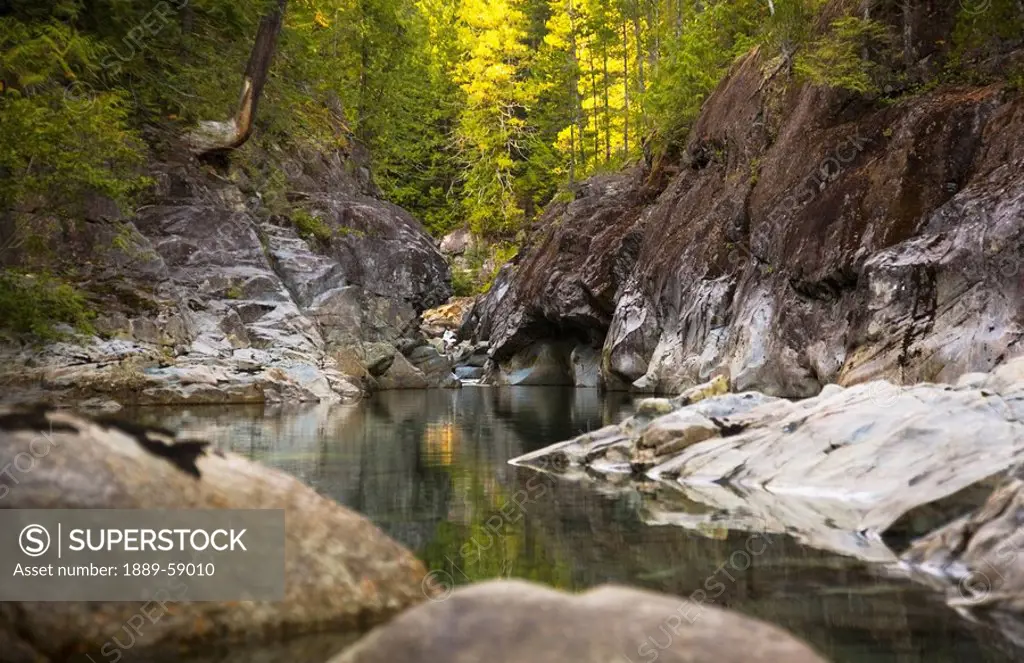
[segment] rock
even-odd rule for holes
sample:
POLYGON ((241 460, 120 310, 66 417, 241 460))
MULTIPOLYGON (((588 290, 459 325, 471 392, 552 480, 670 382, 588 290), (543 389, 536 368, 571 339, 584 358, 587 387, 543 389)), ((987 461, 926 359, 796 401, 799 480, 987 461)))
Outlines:
POLYGON ((154 203, 141 208, 136 216, 117 225, 96 223, 65 241, 75 249, 84 286, 103 313, 96 326, 107 338, 83 337, 37 349, 0 348, 0 380, 12 387, 6 399, 42 398, 66 405, 100 397, 126 405, 168 403, 266 402, 290 400, 334 402, 352 397, 353 382, 364 381, 361 374, 347 380, 327 364, 332 352, 369 345, 382 349, 366 364, 379 374, 387 370, 391 352, 419 327, 418 314, 447 300, 451 293, 449 267, 423 228, 402 209, 374 198, 367 183, 357 181, 346 161, 337 154, 312 156, 294 169, 303 193, 304 212, 320 220, 327 237, 300 238, 292 219, 271 215, 229 179, 212 177, 193 164, 154 163, 154 203), (112 347, 116 345, 122 369, 111 370, 112 347), (140 377, 141 368, 159 368, 140 377))
POLYGON ((554 385, 572 385, 573 381, 570 372, 568 350, 562 343, 540 343, 527 348, 504 361, 497 364, 497 375, 489 381, 495 384, 531 386, 554 385))
POLYGON ((902 556, 901 561, 912 569, 932 577, 946 590, 949 603, 954 607, 1024 613, 1024 529, 1020 526, 1024 520, 1024 475, 1019 469, 991 493, 985 504, 974 512, 956 520, 915 542, 902 556))
MULTIPOLYGON (((851 108, 839 90, 791 83, 785 76, 765 78, 765 53, 756 49, 740 59, 704 105, 682 152, 680 169, 669 158, 648 168, 588 179, 573 202, 549 204, 518 259, 504 270, 470 316, 474 339, 489 340, 499 365, 530 346, 584 338, 601 348, 601 382, 607 389, 631 389, 643 393, 676 394, 717 374, 728 375, 733 389, 790 398, 811 398, 826 384, 852 385, 883 378, 895 383, 954 382, 962 373, 985 372, 1022 353, 1020 321, 1024 311, 1024 98, 1004 95, 998 86, 933 91, 885 108, 867 105, 851 108)), ((953 21, 930 23, 926 48, 950 41, 953 21)))
POLYGON ((475 351, 462 363, 467 366, 482 368, 485 366, 489 358, 486 352, 475 351))
POLYGON ((392 365, 398 352, 395 347, 389 344, 380 342, 381 343, 366 343, 358 347, 357 352, 360 356, 367 372, 371 375, 376 377, 382 375, 388 371, 392 365))
POLYGON ((441 336, 446 331, 457 331, 464 323, 475 302, 475 297, 458 297, 452 299, 447 303, 424 312, 422 316, 423 322, 421 328, 428 336, 441 336))
POLYGON ((409 361, 416 369, 422 373, 427 382, 429 387, 453 388, 459 386, 458 378, 453 374, 450 361, 429 344, 415 348, 407 357, 409 361))
POLYGON ((808 645, 778 628, 734 612, 652 592, 607 585, 574 596, 523 581, 490 581, 458 589, 445 600, 425 604, 406 612, 332 659, 330 663, 435 662, 466 663, 485 660, 497 663, 552 663, 566 661, 654 660, 683 663, 773 663, 780 660, 795 663, 825 663, 808 645))
POLYGON ((444 236, 440 243, 440 251, 447 256, 453 256, 462 255, 470 247, 473 242, 473 238, 471 232, 467 229, 458 229, 444 236))
POLYGON ((425 375, 414 366, 402 355, 396 353, 391 364, 387 370, 376 379, 380 390, 404 389, 424 389, 431 386, 425 375))
POLYGON ((580 345, 573 349, 570 358, 572 369, 574 386, 579 387, 595 388, 601 386, 600 373, 600 352, 588 345, 580 345))
POLYGON ((484 369, 479 367, 471 366, 460 366, 455 369, 454 374, 461 380, 478 380, 482 378, 484 374, 484 369))
MULTIPOLYGON (((684 493, 687 499, 761 527, 764 522, 811 545, 873 561, 893 562, 896 555, 882 543, 881 535, 909 511, 954 495, 1024 460, 1024 382, 1014 382, 1024 359, 1014 359, 982 381, 1002 391, 925 384, 902 388, 883 380, 832 391, 798 402, 752 393, 716 395, 684 407, 669 399, 648 399, 638 404, 638 413, 607 432, 608 443, 593 433, 512 459, 511 463, 542 467, 571 476, 610 474, 601 480, 614 485, 623 471, 622 451, 628 451, 631 469, 684 493)), ((671 515, 658 505, 658 522, 693 523, 685 514, 671 515)))
POLYGON ((639 416, 659 416, 668 414, 674 411, 677 407, 671 400, 663 398, 647 398, 640 401, 636 404, 636 414, 639 416))
POLYGON ((724 376, 719 376, 706 383, 692 387, 683 392, 675 401, 680 405, 687 405, 699 402, 708 398, 729 393, 729 386, 728 379, 724 376))
POLYGON ((637 441, 638 449, 654 448, 657 456, 662 456, 680 451, 694 444, 719 436, 720 430, 712 421, 698 413, 684 409, 658 418, 645 428, 637 441))
MULTIPOLYGON (((251 462, 235 454, 217 452, 191 444, 186 450, 170 431, 129 426, 108 420, 94 420, 55 411, 23 410, 0 413, 0 465, 13 468, 16 456, 34 456, 33 468, 5 486, 5 508, 180 509, 284 509, 286 513, 286 593, 284 601, 210 602, 181 603, 147 626, 139 638, 139 644, 178 648, 204 640, 231 639, 266 639, 331 628, 355 631, 383 621, 423 598, 424 567, 410 553, 361 516, 321 496, 292 477, 251 462), (39 440, 47 440, 46 452, 41 451, 39 440), (178 448, 183 452, 171 456, 169 450, 178 448)), ((70 651, 99 654, 100 647, 141 609, 143 603, 124 602, 5 604, 0 612, 0 642, 13 641, 43 659, 62 660, 70 651)))

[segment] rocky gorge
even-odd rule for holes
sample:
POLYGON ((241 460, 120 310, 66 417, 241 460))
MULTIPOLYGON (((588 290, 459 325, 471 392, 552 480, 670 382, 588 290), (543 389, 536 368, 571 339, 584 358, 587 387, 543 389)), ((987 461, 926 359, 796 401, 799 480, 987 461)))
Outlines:
MULTIPOLYGON (((1024 96, 1010 82, 915 84, 951 46, 956 10, 928 2, 883 8, 879 19, 902 27, 905 75, 874 97, 791 78, 787 57, 756 46, 738 58, 702 106, 683 144, 572 185, 551 201, 483 295, 453 298, 452 266, 462 268, 474 239, 465 228, 435 240, 409 212, 384 200, 357 149, 274 155, 286 179, 273 191, 246 170, 175 151, 155 152, 145 171, 152 184, 143 205, 124 215, 106 199, 90 200, 83 220, 64 229, 55 257, 97 310, 88 333, 63 327, 61 340, 0 345, 0 400, 36 405, 0 411, 0 468, 32 457, 32 471, 0 476, 2 509, 282 509, 287 515, 284 601, 183 602, 146 635, 161 660, 252 660, 248 649, 221 655, 206 648, 244 642, 268 661, 355 663, 378 661, 501 660, 825 661, 821 653, 777 625, 770 591, 733 582, 725 599, 760 591, 757 616, 716 607, 697 552, 638 569, 671 576, 671 594, 607 584, 575 595, 515 580, 440 587, 424 562, 368 519, 309 485, 332 462, 350 464, 335 491, 397 504, 444 491, 428 516, 433 529, 482 530, 447 492, 484 492, 470 471, 450 465, 461 436, 495 439, 518 451, 504 468, 558 487, 530 507, 554 529, 586 531, 576 544, 613 579, 608 549, 620 545, 634 559, 663 553, 657 537, 616 540, 558 502, 573 491, 611 498, 631 527, 673 528, 716 543, 711 560, 730 559, 753 541, 780 545, 761 564, 857 562, 857 573, 914 582, 971 620, 991 620, 1019 654, 1024 648, 1024 565, 1020 537, 1024 509, 1024 96), (373 391, 452 389, 476 383, 505 409, 569 409, 566 399, 524 406, 500 387, 574 387, 636 400, 628 417, 593 429, 574 413, 557 413, 571 438, 537 450, 485 417, 454 401, 431 404, 452 417, 421 432, 405 410, 356 456, 337 452, 373 419, 348 405, 373 391), (68 412, 151 406, 320 403, 290 431, 261 413, 243 426, 232 420, 214 433, 243 428, 251 447, 302 440, 320 448, 301 479, 175 430, 68 412), (299 656, 287 640, 312 634, 333 636, 299 656), (382 459, 387 447, 403 457, 392 467, 382 459), (38 455, 40 438, 58 450, 38 455), (362 470, 383 468, 363 484, 362 470), (646 647, 659 634, 670 644, 646 647)), ((52 605, 32 601, 0 604, 0 659, 57 662, 101 649, 141 606, 117 601, 52 605)), ((1018 39, 983 63, 990 71, 1024 64, 1018 39)), ((504 534, 509 504, 486 493, 491 516, 501 503, 504 534)), ((832 596, 816 596, 811 610, 827 613, 832 596)), ((545 546, 514 533, 507 545, 545 546)), ((427 548, 426 526, 409 535, 427 548)), ((304 462, 309 449, 284 449, 304 462)))

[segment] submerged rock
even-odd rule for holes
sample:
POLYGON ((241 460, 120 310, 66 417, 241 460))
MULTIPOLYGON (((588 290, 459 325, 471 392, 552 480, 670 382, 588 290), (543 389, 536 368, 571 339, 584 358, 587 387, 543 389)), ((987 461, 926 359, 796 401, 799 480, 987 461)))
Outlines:
MULTIPOLYGON (((22 468, 27 457, 35 459, 30 470, 0 479, 4 492, 3 508, 178 509, 284 509, 286 517, 286 593, 284 601, 204 602, 180 603, 138 634, 137 647, 180 646, 200 641, 236 638, 267 638, 328 629, 358 631, 386 619, 424 598, 424 568, 409 552, 361 516, 320 495, 289 475, 257 465, 239 456, 210 450, 204 443, 176 441, 173 432, 132 426, 105 419, 93 420, 59 411, 6 411, 0 414, 0 466, 22 468)), ((35 603, 0 604, 0 643, 12 643, 42 659, 63 660, 68 652, 93 652, 99 658, 99 650, 144 604, 123 602, 35 603)))
POLYGON ((680 598, 617 586, 603 586, 575 596, 523 581, 491 581, 456 590, 450 597, 409 610, 371 633, 329 663, 418 663, 449 662, 542 663, 655 660, 671 663, 824 663, 824 659, 795 637, 778 628, 734 612, 680 598))

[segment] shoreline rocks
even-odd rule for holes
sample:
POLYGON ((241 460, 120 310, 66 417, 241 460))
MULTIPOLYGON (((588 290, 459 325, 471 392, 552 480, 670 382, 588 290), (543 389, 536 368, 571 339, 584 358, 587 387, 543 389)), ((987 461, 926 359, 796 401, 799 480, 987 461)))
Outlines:
POLYGON ((901 565, 914 572, 914 577, 945 593, 949 604, 957 608, 985 611, 994 610, 1024 614, 1024 496, 1024 472, 1019 466, 991 494, 984 504, 972 513, 957 519, 914 542, 900 557, 901 565))
MULTIPOLYGON (((905 513, 997 475, 1024 460, 1024 359, 1017 359, 986 376, 969 376, 961 386, 923 384, 903 388, 881 380, 848 388, 828 387, 817 397, 794 402, 757 393, 721 394, 721 381, 698 387, 678 399, 648 399, 638 402, 636 415, 621 423, 513 459, 510 463, 611 485, 627 486, 637 480, 672 486, 687 499, 713 508, 713 517, 789 533, 808 544, 875 561, 896 561, 880 536, 905 513)), ((646 506, 652 521, 688 523, 689 518, 653 501, 646 506)))

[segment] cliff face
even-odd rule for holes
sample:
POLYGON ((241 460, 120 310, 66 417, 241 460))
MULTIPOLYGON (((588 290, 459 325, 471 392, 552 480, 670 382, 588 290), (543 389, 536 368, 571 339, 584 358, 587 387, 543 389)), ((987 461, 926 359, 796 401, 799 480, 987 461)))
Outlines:
POLYGON ((359 396, 368 363, 386 362, 397 354, 396 346, 411 349, 422 311, 448 299, 451 274, 432 240, 408 212, 377 199, 367 173, 342 155, 296 154, 283 163, 287 199, 305 215, 279 216, 240 171, 218 172, 185 159, 152 164, 151 174, 156 183, 149 202, 131 218, 113 219, 99 211, 62 239, 60 259, 75 266, 79 286, 93 298, 98 336, 39 347, 4 347, 1 379, 21 398, 45 397, 62 403, 112 399, 122 404, 331 400, 359 396))
POLYGON ((875 105, 840 92, 786 82, 778 67, 755 50, 740 60, 704 106, 680 161, 590 182, 574 202, 549 208, 536 239, 509 268, 475 312, 477 337, 490 340, 492 381, 504 382, 524 365, 524 349, 552 341, 561 350, 564 382, 572 382, 576 365, 591 355, 605 387, 674 392, 717 374, 728 374, 737 390, 758 389, 775 396, 812 396, 826 383, 852 384, 881 376, 898 382, 951 381, 963 373, 986 370, 1021 352, 1024 310, 1024 99, 999 86, 945 89, 875 105), (651 203, 652 191, 667 177, 669 181, 651 203))

